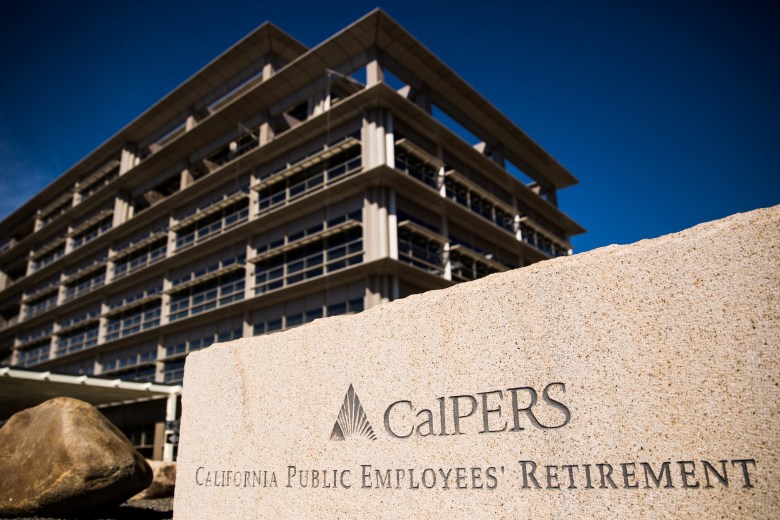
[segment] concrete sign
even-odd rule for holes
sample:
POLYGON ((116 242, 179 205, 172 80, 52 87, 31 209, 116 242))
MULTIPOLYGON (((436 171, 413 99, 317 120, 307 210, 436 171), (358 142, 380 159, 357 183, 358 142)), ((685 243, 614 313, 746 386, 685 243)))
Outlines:
POLYGON ((549 261, 448 289, 414 296, 357 315, 323 320, 283 333, 241 340, 194 353, 187 359, 175 504, 176 518, 335 517, 387 518, 670 517, 780 517, 780 429, 778 389, 780 382, 780 206, 701 225, 674 235, 549 261))

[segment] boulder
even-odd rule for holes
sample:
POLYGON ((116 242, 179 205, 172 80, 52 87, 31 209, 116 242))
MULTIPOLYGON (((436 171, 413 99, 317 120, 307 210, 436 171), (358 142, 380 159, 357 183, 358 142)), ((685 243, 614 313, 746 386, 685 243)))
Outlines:
POLYGON ((152 471, 140 453, 135 450, 126 437, 95 408, 87 403, 71 398, 58 397, 13 415, 0 430, 0 516, 57 515, 73 515, 83 511, 118 505, 149 485, 152 479, 152 471))
POLYGON ((145 490, 134 496, 131 500, 166 498, 174 496, 176 473, 176 462, 168 462, 152 460, 146 460, 153 472, 153 479, 151 484, 145 490))

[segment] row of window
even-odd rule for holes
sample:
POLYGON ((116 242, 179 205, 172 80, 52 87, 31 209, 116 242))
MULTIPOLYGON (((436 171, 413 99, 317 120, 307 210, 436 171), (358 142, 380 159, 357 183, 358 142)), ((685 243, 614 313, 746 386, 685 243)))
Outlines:
MULTIPOLYGON (((514 211, 510 211, 499 204, 492 201, 488 196, 458 180, 455 175, 449 174, 444 178, 444 185, 446 197, 469 209, 509 233, 515 233, 514 211)), ((437 178, 438 174, 437 169, 413 154, 396 146, 395 168, 417 179, 432 188, 438 190, 437 178)), ((522 240, 550 256, 554 257, 567 255, 569 251, 541 232, 529 226, 520 224, 520 228, 522 240)), ((408 257, 415 259, 431 255, 423 254, 408 257)))
POLYGON ((363 253, 362 228, 357 227, 347 230, 272 256, 256 263, 255 294, 261 294, 306 280, 339 270, 363 262, 363 253))
POLYGON ((552 240, 543 233, 530 226, 520 223, 520 232, 522 240, 527 243, 546 253, 548 255, 552 257, 567 256, 569 251, 567 250, 556 242, 552 240))
POLYGON ((325 159, 312 166, 285 178, 282 178, 266 187, 260 189, 259 200, 259 210, 266 210, 296 198, 328 184, 348 174, 358 171, 362 166, 360 147, 356 146, 325 159))
POLYGON ((130 335, 159 326, 161 314, 161 301, 152 301, 109 317, 107 324, 105 341, 109 341, 130 335))
MULTIPOLYGON (((437 276, 443 276, 445 261, 443 246, 440 241, 425 235, 406 228, 399 228, 398 240, 399 244, 399 260, 437 276)), ((477 250, 470 254, 454 249, 449 252, 449 259, 452 279, 457 282, 471 281, 500 271, 489 261, 479 260, 477 250)), ((456 239, 450 239, 452 244, 456 246, 464 244, 456 239)), ((468 249, 473 250, 473 246, 468 245, 468 249)))
POLYGON ((242 300, 244 296, 245 280, 245 272, 243 268, 186 288, 180 291, 172 293, 170 304, 170 322, 175 321, 242 300))
POLYGON ((33 272, 36 272, 42 269, 64 255, 65 253, 65 247, 64 243, 43 255, 36 258, 33 262, 33 272))
POLYGON ((253 327, 253 334, 258 335, 267 334, 295 327, 303 324, 308 323, 320 318, 348 314, 358 313, 364 310, 364 302, 363 298, 356 298, 351 300, 336 303, 328 305, 324 308, 320 306, 302 312, 292 313, 288 315, 272 319, 256 322, 253 327))
MULTIPOLYGON (((254 324, 253 331, 254 335, 265 334, 295 327, 319 318, 361 312, 364 308, 364 298, 360 297, 325 305, 321 305, 302 311, 293 312, 275 319, 262 319, 254 324)), ((116 352, 104 354, 101 359, 103 373, 122 372, 122 376, 139 381, 154 381, 155 370, 152 364, 157 358, 156 343, 143 347, 131 347, 116 352)), ((159 302, 155 301, 109 319, 107 341, 144 328, 144 323, 152 323, 159 318, 159 302)), ((96 346, 98 335, 98 323, 91 323, 61 335, 58 339, 55 356, 59 357, 96 346)), ((242 326, 234 329, 187 339, 166 346, 165 355, 168 359, 207 347, 216 342, 225 342, 242 337, 242 326)), ((27 367, 49 360, 51 339, 19 351, 19 365, 27 367)), ((183 375, 184 359, 175 359, 165 362, 163 374, 164 381, 170 383, 181 381, 183 375)), ((73 324, 86 320, 81 317, 73 319, 73 324)), ((31 341, 39 337, 42 330, 36 335, 29 335, 31 341)))
POLYGON ((54 292, 42 298, 29 302, 26 308, 25 318, 31 318, 57 306, 58 296, 58 292, 54 290, 54 292))
POLYGON ((445 178, 445 192, 447 197, 467 208, 508 232, 514 233, 514 215, 489 200, 489 199, 478 192, 470 189, 450 176, 445 178))
POLYGON ((24 350, 19 351, 19 360, 18 365, 22 367, 28 367, 45 361, 49 359, 50 351, 50 343, 47 342, 41 345, 32 347, 24 350))
POLYGON ((100 308, 94 308, 84 312, 83 312, 60 321, 60 329, 66 329, 71 328, 85 322, 93 320, 99 318, 100 312, 100 308))
POLYGON ((248 199, 243 199, 217 212, 208 215, 189 225, 177 232, 176 245, 177 250, 188 247, 214 235, 222 232, 248 219, 249 212, 248 199))
POLYGON ((65 301, 69 301, 103 286, 105 282, 105 271, 98 271, 87 276, 70 285, 66 285, 65 290, 65 301))
POLYGON ((234 265, 243 265, 246 260, 246 253, 240 253, 234 256, 215 261, 207 266, 197 268, 173 279, 172 284, 173 288, 221 270, 226 269, 234 265))
MULTIPOLYGON (((241 338, 243 334, 241 328, 236 329, 215 334, 210 334, 199 337, 187 339, 166 347, 166 356, 171 357, 181 355, 210 346, 215 342, 225 342, 241 338)), ((163 370, 163 381, 166 383, 177 383, 182 381, 184 373, 184 367, 185 361, 183 358, 165 362, 163 370)))
MULTIPOLYGON (((106 372, 118 370, 123 370, 141 365, 153 363, 157 358, 157 345, 153 344, 143 348, 133 347, 115 352, 108 353, 101 356, 101 363, 102 371, 106 372)), ((154 366, 150 366, 152 373, 154 375, 154 366)))
POLYGON ((94 240, 108 231, 112 228, 112 217, 109 216, 75 236, 73 238, 72 246, 74 250, 94 240))
POLYGON ((162 237, 161 239, 142 248, 116 261, 114 265, 114 278, 120 278, 138 270, 153 264, 165 258, 167 251, 167 237, 162 237))
POLYGON ((64 334, 59 336, 55 353, 56 357, 60 357, 75 352, 91 348, 97 345, 98 338, 99 324, 96 323, 64 334))

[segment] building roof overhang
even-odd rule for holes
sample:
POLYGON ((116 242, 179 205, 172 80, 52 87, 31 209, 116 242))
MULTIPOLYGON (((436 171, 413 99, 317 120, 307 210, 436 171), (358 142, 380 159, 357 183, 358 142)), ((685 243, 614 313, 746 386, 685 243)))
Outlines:
MULTIPOLYGON (((403 77, 405 69, 414 73, 400 79, 425 83, 411 86, 417 88, 428 87, 435 101, 480 126, 494 137, 507 158, 522 168, 532 178, 542 184, 561 188, 578 183, 577 179, 473 88, 382 10, 377 9, 310 50, 268 22, 232 47, 116 134, 34 197, 0 224, 0 231, 16 225, 31 211, 60 190, 66 189, 77 173, 100 164, 125 143, 137 138, 156 121, 165 119, 162 114, 174 114, 183 107, 191 105, 192 99, 202 86, 225 79, 217 69, 222 66, 231 71, 233 61, 251 48, 254 57, 263 56, 254 47, 286 53, 292 59, 273 75, 226 104, 214 114, 205 118, 189 131, 173 139, 166 147, 167 153, 153 154, 134 169, 133 181, 155 176, 211 143, 216 135, 236 129, 240 121, 280 103, 288 101, 293 94, 324 81, 329 70, 352 71, 355 63, 364 63, 372 53, 379 52, 386 66, 393 67, 403 77)), ((567 225, 573 234, 585 231, 575 223, 576 230, 567 225)), ((124 178, 115 181, 117 187, 122 188, 124 178)))
POLYGON ((70 397, 82 400, 96 406, 101 406, 175 396, 181 395, 182 386, 123 381, 118 379, 112 379, 41 372, 5 367, 0 367, 0 420, 5 420, 15 413, 34 406, 54 397, 70 397))

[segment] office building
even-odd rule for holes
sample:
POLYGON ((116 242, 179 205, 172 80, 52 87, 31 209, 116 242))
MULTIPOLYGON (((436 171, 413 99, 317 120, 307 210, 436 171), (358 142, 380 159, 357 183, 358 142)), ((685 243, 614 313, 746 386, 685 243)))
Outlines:
MULTIPOLYGON (((0 224, 0 358, 12 366, 47 371, 163 383, 181 382, 186 354, 217 342, 287 329, 322 317, 358 312, 391 300, 571 253, 570 237, 584 230, 558 208, 556 192, 578 181, 560 164, 384 12, 376 10, 311 50, 268 22, 241 40, 69 169, 0 224)), ((153 435, 138 414, 139 436, 153 435)))

